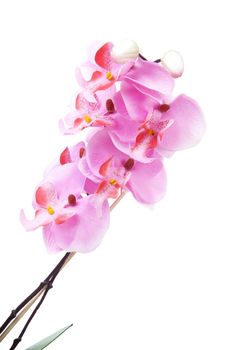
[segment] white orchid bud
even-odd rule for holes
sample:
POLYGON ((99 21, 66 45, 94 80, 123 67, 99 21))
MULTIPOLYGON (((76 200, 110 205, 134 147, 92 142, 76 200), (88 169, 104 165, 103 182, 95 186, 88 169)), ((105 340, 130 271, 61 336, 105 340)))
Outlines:
POLYGON ((183 59, 179 52, 178 52, 174 50, 170 50, 165 53, 161 59, 161 62, 164 67, 169 71, 174 78, 178 78, 179 77, 183 74, 184 68, 184 64, 183 59))
POLYGON ((139 48, 135 41, 131 40, 125 40, 113 46, 111 53, 111 56, 113 60, 117 63, 122 64, 136 60, 139 54, 139 48))

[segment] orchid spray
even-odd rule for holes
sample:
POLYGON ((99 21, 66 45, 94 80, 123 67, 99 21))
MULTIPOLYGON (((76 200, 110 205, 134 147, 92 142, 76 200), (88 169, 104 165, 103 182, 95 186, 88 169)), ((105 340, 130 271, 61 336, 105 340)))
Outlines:
POLYGON ((205 130, 205 125, 201 109, 193 99, 185 95, 173 96, 174 80, 182 75, 184 67, 182 57, 175 51, 169 51, 160 59, 150 62, 140 53, 137 44, 129 40, 118 44, 106 43, 94 43, 90 48, 87 61, 76 70, 76 77, 80 86, 80 90, 69 113, 59 123, 60 130, 66 135, 77 134, 88 128, 85 140, 66 148, 47 169, 42 180, 36 188, 33 197, 34 218, 29 220, 22 209, 20 219, 26 230, 31 231, 42 226, 44 242, 49 252, 66 251, 65 256, 48 276, 18 307, 13 310, 0 329, 0 342, 40 296, 41 298, 18 337, 14 341, 10 349, 16 349, 32 319, 43 302, 55 279, 60 271, 76 252, 85 253, 94 250, 101 242, 109 226, 111 209, 118 203, 125 193, 131 192, 135 199, 142 204, 154 204, 164 196, 166 189, 166 174, 163 163, 163 158, 172 156, 176 152, 196 145, 201 139, 205 130))

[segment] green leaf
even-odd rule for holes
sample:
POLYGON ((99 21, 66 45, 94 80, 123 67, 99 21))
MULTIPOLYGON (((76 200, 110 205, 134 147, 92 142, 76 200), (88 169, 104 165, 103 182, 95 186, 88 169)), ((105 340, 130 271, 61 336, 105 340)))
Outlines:
POLYGON ((63 328, 51 335, 42 340, 30 347, 24 350, 41 350, 45 348, 55 340, 59 337, 66 331, 71 327, 74 325, 72 324, 71 324, 68 326, 63 328))

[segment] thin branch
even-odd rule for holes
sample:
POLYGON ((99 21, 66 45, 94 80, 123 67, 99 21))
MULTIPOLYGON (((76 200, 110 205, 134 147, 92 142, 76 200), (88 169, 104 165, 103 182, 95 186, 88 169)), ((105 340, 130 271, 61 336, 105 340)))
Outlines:
MULTIPOLYGON (((0 336, 0 342, 2 341, 15 326, 25 314, 31 307, 41 295, 44 291, 46 287, 47 284, 45 284, 43 288, 28 302, 17 316, 10 324, 0 336)), ((59 271, 60 272, 68 263, 73 257, 76 253, 74 252, 70 253, 67 253, 60 261, 46 279, 46 281, 49 277, 51 278, 56 270, 60 264, 62 265, 62 266, 59 271), (61 263, 63 263, 64 261, 64 264, 61 263)))
MULTIPOLYGON (((14 309, 6 320, 2 325, 0 328, 0 335, 15 317, 16 319, 16 317, 20 310, 24 308, 24 306, 28 304, 28 302, 34 298, 40 291, 44 289, 46 285, 47 285, 54 274, 57 270, 61 268, 61 267, 64 263, 68 257, 70 253, 66 253, 65 255, 59 262, 51 272, 45 279, 43 282, 41 282, 39 286, 14 309)), ((1 341, 1 336, 0 338, 0 343, 1 341)))
MULTIPOLYGON (((142 60, 147 61, 148 61, 143 55, 139 53, 139 56, 142 60)), ((161 62, 161 59, 158 59, 152 62, 159 63, 161 62)))
POLYGON ((8 334, 15 326, 20 320, 24 315, 31 307, 41 295, 44 291, 44 289, 41 289, 36 296, 27 303, 27 304, 21 311, 14 319, 1 335, 0 338, 0 343, 8 334))
MULTIPOLYGON (((57 269, 53 276, 51 278, 49 282, 46 286, 42 297, 41 299, 31 314, 23 328, 18 337, 14 339, 13 343, 10 349, 10 350, 14 350, 21 341, 28 327, 39 309, 44 301, 49 291, 53 286, 53 283, 60 271, 62 267, 62 265, 61 264, 60 269, 57 269)), ((65 262, 65 260, 64 259, 63 262, 63 266, 65 262)), ((68 257, 70 255, 66 255, 68 259, 68 257)))

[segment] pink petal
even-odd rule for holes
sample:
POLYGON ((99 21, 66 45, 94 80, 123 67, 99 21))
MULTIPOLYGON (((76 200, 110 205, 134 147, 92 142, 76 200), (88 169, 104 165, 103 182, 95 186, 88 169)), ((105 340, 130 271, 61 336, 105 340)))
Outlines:
POLYGON ((82 157, 84 156, 85 152, 85 143, 81 141, 82 142, 80 142, 73 146, 69 148, 70 152, 70 154, 72 162, 79 162, 82 157))
POLYGON ((53 203, 56 202, 57 198, 57 194, 55 188, 53 184, 49 182, 45 182, 44 184, 37 188, 35 195, 35 199, 37 204, 43 207, 46 207, 49 203, 53 203))
POLYGON ((111 157, 101 165, 99 170, 99 174, 104 177, 106 176, 112 164, 112 157, 111 157))
POLYGON ((85 98, 82 92, 77 95, 76 102, 76 109, 80 111, 80 112, 84 114, 88 114, 92 112, 97 111, 99 106, 98 105, 97 101, 95 99, 95 102, 91 102, 85 99, 85 98))
POLYGON ((71 163, 71 157, 70 152, 68 147, 67 146, 61 154, 60 157, 60 164, 63 165, 67 163, 71 163))
POLYGON ((36 210, 34 219, 30 220, 27 219, 23 210, 21 210, 20 215, 20 221, 27 231, 31 231, 36 229, 41 226, 46 226, 52 222, 62 223, 70 218, 76 213, 77 209, 76 207, 59 208, 58 206, 54 206, 54 214, 49 214, 47 209, 40 209, 36 210))
POLYGON ((111 64, 112 59, 110 54, 113 46, 114 45, 110 43, 106 43, 97 51, 95 56, 95 60, 97 64, 98 65, 104 69, 109 70, 110 70, 111 64))
POLYGON ((171 119, 175 122, 165 131, 161 141, 160 146, 161 151, 175 151, 180 150, 191 147, 197 144, 201 139, 204 133, 205 129, 205 125, 202 112, 200 108, 196 102, 192 99, 184 95, 180 95, 171 103, 170 108, 166 113, 166 119, 171 119))
POLYGON ((141 87, 160 93, 164 95, 170 95, 172 92, 174 84, 174 80, 168 72, 163 67, 156 63, 152 62, 145 61, 141 59, 138 59, 134 66, 127 74, 124 78, 124 80, 134 85, 135 87, 140 89, 141 87))
POLYGON ((138 132, 138 129, 140 124, 133 120, 128 117, 129 116, 119 115, 117 112, 115 116, 114 115, 114 120, 113 125, 109 128, 109 132, 110 134, 114 134, 120 141, 120 142, 129 144, 133 142, 134 142, 135 139, 138 132))
POLYGON ((50 171, 47 175, 46 180, 49 182, 53 183, 54 186, 58 195, 59 200, 62 200, 67 198, 69 194, 74 194, 74 195, 78 194, 82 192, 85 181, 85 176, 81 173, 76 164, 72 163, 69 163, 56 167, 50 171))
POLYGON ((36 211, 35 217, 33 220, 29 220, 27 219, 23 210, 21 210, 20 215, 20 219, 21 223, 27 231, 31 231, 36 229, 41 226, 45 226, 47 225, 54 220, 54 215, 50 215, 46 209, 41 209, 36 211))
POLYGON ((97 40, 93 40, 95 41, 92 41, 91 46, 90 44, 87 50, 87 52, 88 62, 89 62, 94 65, 96 66, 95 58, 96 52, 105 44, 102 42, 97 40))
MULTIPOLYGON (((77 76, 76 76, 78 81, 79 79, 79 74, 81 74, 82 78, 86 81, 90 81, 93 73, 96 69, 97 68, 95 64, 90 62, 85 62, 78 67, 76 71, 77 76)), ((82 86, 81 83, 80 85, 82 86)))
POLYGON ((125 82, 122 82, 121 89, 121 94, 125 104, 125 106, 131 118, 139 122, 143 122, 146 118, 149 111, 153 110, 157 105, 158 107, 159 103, 157 100, 150 97, 149 96, 142 93, 132 85, 129 84, 125 82))
POLYGON ((121 157, 122 153, 115 148, 106 130, 101 130, 93 135, 93 137, 89 140, 87 148, 86 157, 87 162, 90 170, 96 177, 100 177, 99 169, 100 169, 103 164, 113 156, 116 156, 121 157))
POLYGON ((57 245, 55 238, 50 229, 52 224, 46 225, 48 226, 43 227, 43 234, 44 242, 46 246, 49 253, 56 253, 63 250, 57 245))
POLYGON ((99 78, 103 73, 99 71, 97 71, 97 67, 95 65, 91 65, 90 63, 88 73, 88 75, 86 71, 84 71, 82 66, 77 68, 76 69, 76 79, 79 85, 83 88, 85 88, 89 82, 93 81, 99 78))
POLYGON ((96 192, 98 185, 97 183, 87 178, 85 184, 84 189, 87 194, 94 194, 96 192))
POLYGON ((131 176, 126 186, 127 186, 137 200, 142 203, 149 204, 153 204, 157 202, 162 199, 165 193, 166 189, 166 174, 162 163, 160 160, 156 160, 149 164, 145 164, 137 162, 132 169, 131 176))
POLYGON ((98 172, 97 177, 90 168, 89 164, 87 162, 86 157, 83 157, 79 162, 78 166, 83 175, 87 178, 91 180, 96 183, 100 182, 99 181, 99 174, 98 172))
POLYGON ((91 96, 90 92, 93 94, 100 90, 104 90, 109 88, 113 85, 115 81, 115 77, 114 76, 111 80, 107 79, 106 74, 107 73, 104 73, 96 71, 97 72, 94 72, 93 76, 90 82, 89 81, 86 90, 83 92, 86 99, 91 102, 94 102, 94 100, 91 96))
POLYGON ((104 90, 97 91, 95 94, 97 100, 99 104, 99 113, 102 114, 106 113, 107 112, 106 107, 106 101, 109 99, 113 99, 116 92, 116 88, 115 85, 110 85, 108 89, 104 90))

